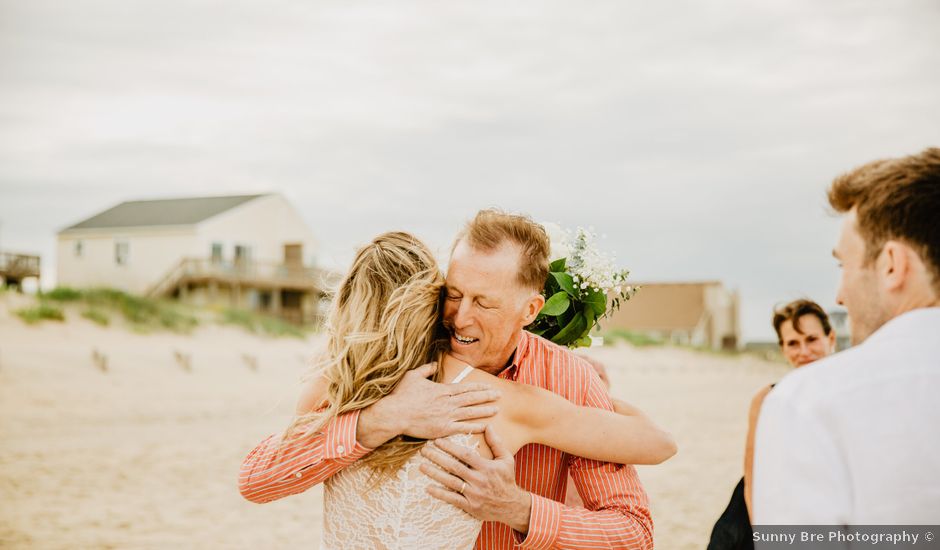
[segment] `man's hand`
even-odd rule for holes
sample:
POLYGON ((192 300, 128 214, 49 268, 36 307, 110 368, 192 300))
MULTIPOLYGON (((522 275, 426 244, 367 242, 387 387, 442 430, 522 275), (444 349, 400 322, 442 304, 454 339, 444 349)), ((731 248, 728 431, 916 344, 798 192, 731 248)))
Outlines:
POLYGON ((357 428, 357 440, 365 447, 374 448, 401 434, 426 439, 434 439, 458 433, 480 433, 486 426, 478 420, 494 416, 499 411, 493 403, 499 398, 499 392, 482 383, 437 384, 427 379, 438 369, 437 362, 424 365, 406 373, 395 389, 387 396, 361 411, 357 428))
POLYGON ((494 455, 493 459, 483 458, 474 451, 446 440, 437 440, 421 449, 422 454, 435 464, 421 464, 421 471, 444 487, 431 486, 426 490, 434 497, 454 505, 480 520, 503 522, 522 534, 527 534, 531 510, 531 495, 515 484, 514 458, 490 425, 485 431, 486 441, 494 455))

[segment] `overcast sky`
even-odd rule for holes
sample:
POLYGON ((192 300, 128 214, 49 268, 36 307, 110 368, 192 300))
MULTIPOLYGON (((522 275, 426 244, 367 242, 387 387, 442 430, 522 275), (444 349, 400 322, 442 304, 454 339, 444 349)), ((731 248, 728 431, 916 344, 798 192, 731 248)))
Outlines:
POLYGON ((593 225, 606 248, 641 281, 718 279, 741 292, 745 340, 773 338, 769 313, 774 304, 805 295, 833 308, 838 272, 830 254, 840 222, 828 212, 824 193, 832 177, 870 159, 916 152, 940 142, 940 7, 936 0, 651 2, 416 2, 0 0, 0 249, 42 252, 44 270, 54 274, 54 232, 126 199, 279 191, 292 200, 322 243, 321 263, 344 268, 355 246, 384 230, 408 229, 443 250, 461 223, 480 207, 497 206, 570 227, 593 225))

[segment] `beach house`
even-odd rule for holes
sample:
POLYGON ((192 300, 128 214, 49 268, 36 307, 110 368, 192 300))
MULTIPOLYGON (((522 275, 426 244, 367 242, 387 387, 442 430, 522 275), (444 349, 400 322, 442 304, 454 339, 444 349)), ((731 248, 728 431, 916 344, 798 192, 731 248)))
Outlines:
POLYGON ((635 283, 643 288, 631 300, 609 318, 601 323, 604 330, 624 330, 644 334, 655 339, 681 345, 687 345, 717 350, 733 350, 738 348, 740 342, 739 301, 737 292, 726 289, 720 281, 652 283, 635 283))
POLYGON ((296 209, 280 193, 126 201, 61 230, 57 235, 57 285, 79 288, 108 287, 152 297, 170 297, 197 305, 248 309, 272 314, 296 322, 311 322, 319 315, 329 274, 315 267, 316 240, 296 209))

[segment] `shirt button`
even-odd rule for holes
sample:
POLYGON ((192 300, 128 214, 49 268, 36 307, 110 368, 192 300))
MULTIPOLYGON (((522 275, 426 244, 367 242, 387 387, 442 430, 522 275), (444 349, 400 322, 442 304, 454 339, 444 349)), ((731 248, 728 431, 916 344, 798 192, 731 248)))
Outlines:
POLYGON ((336 452, 339 453, 344 453, 345 451, 345 447, 342 445, 338 445, 336 448, 336 452))
POLYGON ((297 472, 295 475, 296 478, 301 478, 302 476, 302 472, 297 472))

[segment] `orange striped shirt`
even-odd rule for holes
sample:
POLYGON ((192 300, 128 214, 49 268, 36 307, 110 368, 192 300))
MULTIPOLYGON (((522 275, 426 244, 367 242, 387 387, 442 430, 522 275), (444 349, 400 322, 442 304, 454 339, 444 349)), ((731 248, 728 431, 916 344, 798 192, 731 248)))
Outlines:
MULTIPOLYGON (((531 444, 523 447, 515 456, 517 484, 532 494, 532 506, 528 533, 523 536, 500 522, 484 522, 475 548, 482 550, 508 550, 514 548, 620 548, 644 550, 653 548, 653 526, 648 499, 633 466, 612 464, 575 457, 542 445, 531 444), (569 470, 586 508, 563 506, 569 470)), ((301 492, 322 481, 369 452, 355 439, 358 411, 335 418, 321 433, 299 436, 281 447, 279 434, 268 437, 247 456, 240 471, 239 484, 242 495, 253 502, 266 502, 301 492)), ((561 395, 573 403, 612 410, 612 405, 603 386, 588 364, 565 349, 524 331, 517 347, 512 365, 498 375, 503 378, 542 387, 561 395)))

